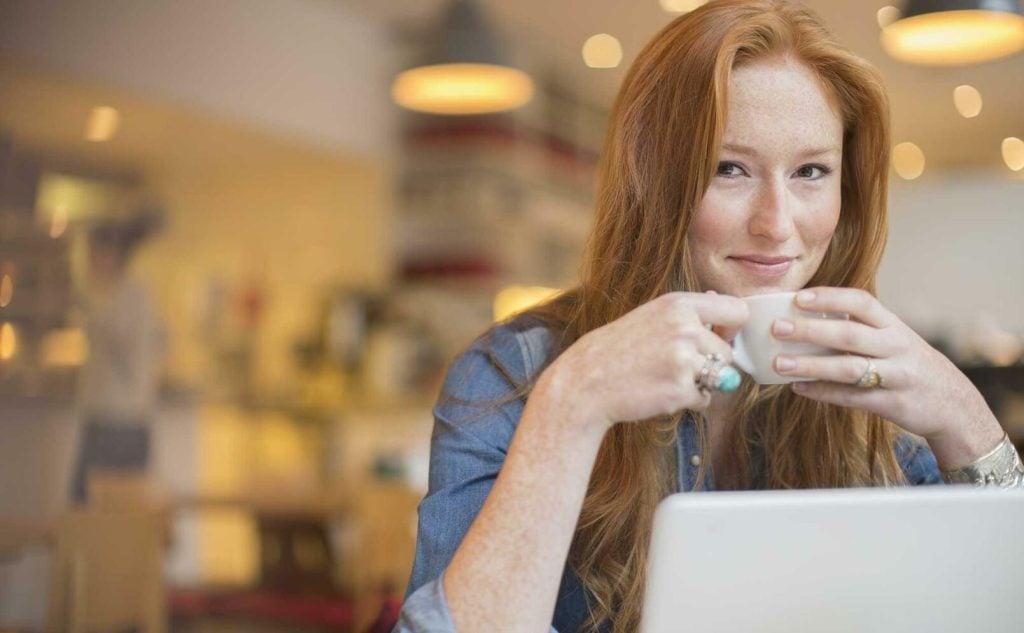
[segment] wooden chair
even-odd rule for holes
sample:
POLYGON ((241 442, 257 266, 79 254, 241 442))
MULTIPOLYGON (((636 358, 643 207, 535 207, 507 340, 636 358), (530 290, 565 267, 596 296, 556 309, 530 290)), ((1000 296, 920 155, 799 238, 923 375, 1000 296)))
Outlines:
POLYGON ((154 510, 166 505, 163 500, 153 479, 144 473, 126 472, 114 470, 94 470, 89 473, 87 482, 88 494, 87 509, 108 512, 121 512, 125 511, 154 510))
POLYGON ((167 622, 163 580, 164 523, 160 513, 141 511, 110 512, 91 510, 70 512, 62 517, 57 528, 47 628, 50 633, 92 633, 121 631, 134 627, 143 633, 165 633, 167 622))

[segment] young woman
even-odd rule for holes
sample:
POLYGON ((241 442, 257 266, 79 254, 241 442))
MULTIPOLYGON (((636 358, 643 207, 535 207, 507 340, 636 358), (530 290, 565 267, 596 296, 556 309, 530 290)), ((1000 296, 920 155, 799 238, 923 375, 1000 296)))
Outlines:
POLYGON ((162 217, 159 211, 143 209, 130 219, 105 221, 91 228, 88 237, 89 252, 88 285, 82 301, 89 354, 78 381, 78 405, 83 419, 71 486, 71 502, 82 505, 88 501, 88 482, 91 470, 108 470, 143 475, 149 467, 151 448, 150 427, 156 412, 165 341, 164 326, 146 288, 127 269, 137 247, 161 226, 162 217))
POLYGON ((671 492, 722 489, 834 487, 939 483, 945 479, 1021 485, 1021 461, 980 394, 959 371, 874 298, 874 280, 886 237, 886 204, 890 141, 887 98, 878 73, 838 45, 816 16, 784 0, 714 0, 668 25, 640 54, 625 80, 612 112, 598 183, 596 218, 579 286, 551 303, 492 329, 452 364, 435 416, 429 493, 421 505, 416 563, 398 631, 634 631, 639 623, 650 529, 655 505, 671 492), (799 290, 805 308, 850 313, 850 321, 777 321, 772 333, 779 338, 812 342, 846 352, 826 357, 777 357, 777 372, 814 379, 797 385, 761 386, 746 380, 736 392, 724 393, 704 369, 720 375, 731 358, 730 339, 748 317, 744 295, 799 290))

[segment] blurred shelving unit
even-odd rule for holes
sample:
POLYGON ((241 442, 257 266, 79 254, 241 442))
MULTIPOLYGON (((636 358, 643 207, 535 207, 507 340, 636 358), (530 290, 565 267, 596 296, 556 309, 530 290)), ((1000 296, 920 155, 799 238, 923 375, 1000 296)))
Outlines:
POLYGON ((446 360, 494 321, 494 298, 502 288, 517 285, 566 289, 574 285, 584 243, 592 221, 594 177, 607 113, 565 92, 554 79, 539 82, 535 99, 526 107, 506 114, 468 117, 445 117, 406 113, 400 164, 397 176, 397 228, 396 251, 398 291, 407 308, 437 342, 446 360))
POLYGON ((9 209, 0 209, 0 398, 12 403, 40 397, 61 400, 70 399, 73 387, 73 376, 66 372, 45 367, 44 344, 48 335, 64 327, 72 298, 69 242, 64 236, 52 237, 48 231, 38 225, 31 213, 24 213, 9 209))

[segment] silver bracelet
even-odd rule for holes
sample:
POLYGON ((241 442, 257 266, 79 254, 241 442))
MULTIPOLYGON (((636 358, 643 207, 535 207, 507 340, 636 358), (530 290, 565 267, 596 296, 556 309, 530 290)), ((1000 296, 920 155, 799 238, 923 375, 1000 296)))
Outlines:
POLYGON ((1003 439, 997 447, 987 454, 970 464, 959 468, 942 472, 942 477, 947 484, 972 484, 979 487, 984 486, 997 486, 1003 488, 1017 488, 1024 487, 1024 466, 1018 453, 1008 436, 1004 435, 1003 439))

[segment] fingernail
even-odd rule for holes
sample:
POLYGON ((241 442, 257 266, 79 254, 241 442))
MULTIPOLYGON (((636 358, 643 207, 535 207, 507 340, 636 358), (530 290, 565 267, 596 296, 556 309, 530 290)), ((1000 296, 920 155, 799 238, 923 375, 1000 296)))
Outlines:
POLYGON ((786 372, 794 369, 796 365, 795 361, 791 358, 784 356, 778 356, 775 363, 776 367, 776 371, 781 372, 786 372))
POLYGON ((787 320, 779 319, 775 321, 773 328, 773 333, 779 336, 787 336, 793 333, 794 329, 794 324, 787 320))
POLYGON ((796 300, 798 304, 806 305, 810 304, 814 301, 816 297, 816 292, 809 290, 805 290, 800 292, 796 295, 796 300))

